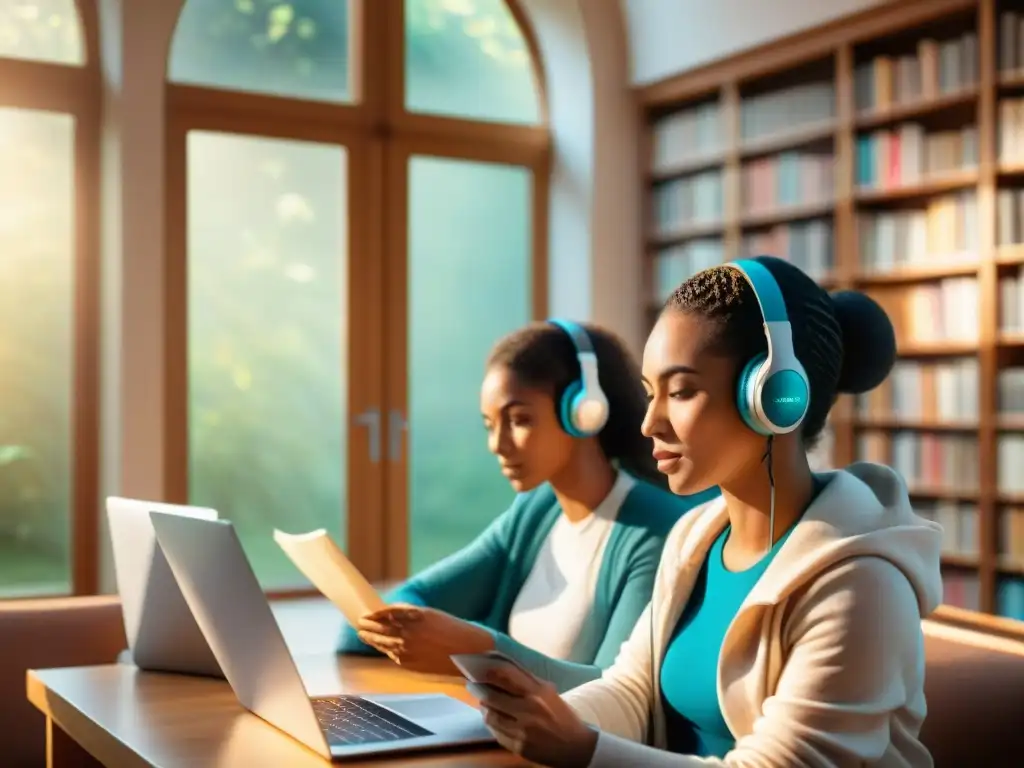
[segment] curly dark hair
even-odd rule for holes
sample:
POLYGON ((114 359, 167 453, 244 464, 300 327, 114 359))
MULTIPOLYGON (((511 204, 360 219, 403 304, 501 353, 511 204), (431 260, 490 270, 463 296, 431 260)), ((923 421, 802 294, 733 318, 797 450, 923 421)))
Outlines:
MULTIPOLYGON (((598 361, 599 381, 609 403, 609 419, 597 438, 606 457, 634 476, 662 487, 667 487, 667 478, 658 471, 652 454, 653 442, 641 434, 641 426, 647 412, 647 400, 638 363, 619 337, 607 330, 591 324, 578 323, 589 335, 598 361)), ((563 393, 581 374, 574 344, 566 332, 551 323, 536 321, 500 339, 491 351, 485 368, 501 366, 509 370, 522 385, 551 393, 557 408, 563 393)))
MULTIPOLYGON (((819 437, 838 394, 859 394, 877 387, 888 375, 896 361, 896 343, 893 325, 883 309, 866 295, 849 290, 830 295, 800 269, 787 261, 772 256, 759 256, 754 259, 767 268, 779 286, 792 327, 794 350, 808 377, 810 388, 808 412, 801 426, 803 441, 810 448, 819 437)), ((698 273, 681 284, 668 299, 663 310, 695 313, 711 322, 714 328, 711 345, 739 362, 737 380, 744 362, 767 351, 763 320, 756 295, 745 277, 734 267, 722 265, 698 273)))

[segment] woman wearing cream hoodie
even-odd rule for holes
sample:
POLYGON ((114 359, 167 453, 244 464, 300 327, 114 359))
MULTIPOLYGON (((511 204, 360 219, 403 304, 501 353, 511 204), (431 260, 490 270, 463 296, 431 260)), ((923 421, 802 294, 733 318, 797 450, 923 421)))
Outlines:
POLYGON ((904 481, 888 467, 859 462, 842 471, 813 474, 805 452, 821 431, 837 393, 864 393, 882 382, 896 359, 893 329, 884 312, 865 295, 847 292, 830 296, 796 267, 771 257, 706 270, 683 283, 670 298, 645 348, 643 373, 651 401, 644 428, 674 492, 684 495, 718 484, 723 496, 698 508, 675 526, 667 541, 650 603, 614 664, 602 676, 559 697, 550 686, 514 672, 494 673, 488 686, 474 686, 491 729, 505 747, 543 765, 606 768, 696 768, 700 766, 763 768, 874 766, 913 768, 933 765, 918 736, 925 714, 922 620, 941 601, 940 528, 913 514, 904 481), (766 353, 784 366, 790 338, 809 393, 784 375, 766 387, 758 409, 743 383, 766 353))

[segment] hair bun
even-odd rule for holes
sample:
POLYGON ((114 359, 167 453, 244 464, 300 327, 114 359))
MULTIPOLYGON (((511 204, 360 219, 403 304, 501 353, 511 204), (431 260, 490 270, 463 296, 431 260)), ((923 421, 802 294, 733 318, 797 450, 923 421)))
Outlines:
POLYGON ((890 373, 897 358, 897 347, 893 324, 882 307, 867 295, 854 291, 841 291, 831 295, 836 317, 841 327, 843 340, 843 361, 837 390, 845 394, 859 394, 867 392, 881 384, 890 373))

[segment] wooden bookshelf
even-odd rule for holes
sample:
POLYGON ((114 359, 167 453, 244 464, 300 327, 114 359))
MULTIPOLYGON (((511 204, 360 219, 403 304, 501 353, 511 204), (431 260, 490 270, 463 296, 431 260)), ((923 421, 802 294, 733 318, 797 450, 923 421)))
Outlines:
POLYGON ((791 259, 829 289, 860 289, 887 308, 897 329, 900 359, 888 382, 866 397, 840 399, 829 422, 830 463, 841 466, 860 458, 888 463, 904 474, 918 512, 940 522, 946 533, 944 564, 947 605, 1024 621, 1024 0, 907 0, 881 6, 638 90, 644 125, 645 221, 650 222, 643 245, 652 319, 674 286, 698 270, 743 255, 769 253, 791 259))

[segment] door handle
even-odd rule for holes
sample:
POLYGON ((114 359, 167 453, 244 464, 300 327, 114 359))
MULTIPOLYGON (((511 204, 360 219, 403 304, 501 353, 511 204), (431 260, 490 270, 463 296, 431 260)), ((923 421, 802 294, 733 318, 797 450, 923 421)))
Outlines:
POLYGON ((407 430, 408 424, 398 409, 391 409, 389 412, 388 422, 389 434, 389 461, 398 462, 401 456, 402 442, 402 433, 407 430))
POLYGON ((380 433, 381 427, 381 416, 379 408, 373 407, 355 416, 353 421, 356 425, 368 427, 369 458, 372 464, 379 463, 381 455, 381 437, 380 433))

